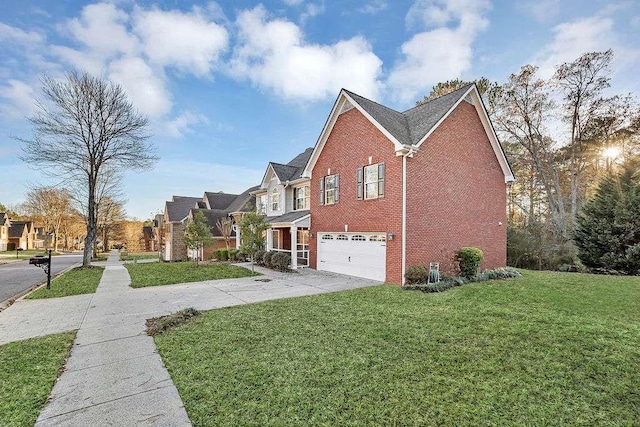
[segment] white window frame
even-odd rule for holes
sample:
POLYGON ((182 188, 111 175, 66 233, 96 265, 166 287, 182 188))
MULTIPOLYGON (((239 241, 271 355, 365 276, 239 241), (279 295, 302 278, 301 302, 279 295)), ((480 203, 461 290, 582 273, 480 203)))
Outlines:
POLYGON ((304 210, 310 208, 310 188, 309 184, 304 186, 294 188, 294 210, 304 210))
POLYGON ((280 230, 278 229, 273 229, 271 230, 272 236, 272 248, 275 249, 280 249, 280 230))
POLYGON ((280 193, 277 188, 274 188, 271 194, 271 201, 270 199, 271 205, 271 210, 274 211, 279 211, 280 193))
POLYGON ((324 205, 332 205, 336 203, 336 178, 337 174, 332 175, 324 176, 324 205), (329 184, 331 182, 332 186, 333 187, 329 188, 329 184))
POLYGON ((257 211, 258 214, 266 215, 267 213, 268 199, 268 194, 263 194, 258 197, 258 201, 257 202, 258 206, 257 211))
POLYGON ((365 200, 376 199, 382 197, 379 192, 380 184, 384 185, 384 177, 380 178, 379 173, 379 163, 377 164, 368 165, 363 167, 363 197, 365 200), (368 173, 368 171, 373 171, 372 173, 368 173), (371 189, 371 195, 369 189, 371 189))

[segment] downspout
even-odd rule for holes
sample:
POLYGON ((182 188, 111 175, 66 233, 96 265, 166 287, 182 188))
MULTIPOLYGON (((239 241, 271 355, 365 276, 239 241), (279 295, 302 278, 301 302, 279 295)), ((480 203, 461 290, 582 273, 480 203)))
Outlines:
POLYGON ((403 168, 402 175, 402 239, 401 243, 402 247, 401 249, 402 253, 401 255, 402 261, 401 276, 401 286, 404 287, 405 285, 406 263, 406 244, 407 240, 406 231, 406 224, 407 220, 406 216, 407 204, 406 196, 407 186, 407 157, 411 151, 403 154, 402 157, 402 164, 403 168))

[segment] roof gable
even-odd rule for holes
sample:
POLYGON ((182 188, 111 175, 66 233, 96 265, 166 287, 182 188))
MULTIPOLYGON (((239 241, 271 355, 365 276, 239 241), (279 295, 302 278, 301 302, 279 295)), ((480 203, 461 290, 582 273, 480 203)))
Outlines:
POLYGON ((475 107, 505 176, 505 182, 510 182, 514 180, 512 171, 509 165, 478 92, 476 85, 472 83, 448 94, 434 99, 403 112, 398 112, 347 90, 342 89, 321 132, 312 154, 303 173, 303 177, 311 177, 313 168, 339 116, 352 107, 357 109, 393 143, 397 155, 408 153, 413 154, 463 100, 467 99, 475 107))
POLYGON ((303 173, 308 162, 314 150, 314 147, 309 147, 303 152, 299 154, 286 164, 284 164, 273 162, 269 162, 262 181, 261 187, 266 188, 271 178, 271 172, 278 179, 280 184, 303 178, 303 173))
POLYGON ((202 200, 200 197, 174 196, 172 201, 167 201, 165 205, 165 212, 166 212, 168 221, 175 222, 183 220, 188 214, 190 209, 196 207, 198 202, 202 200))
POLYGON ((238 195, 236 194, 231 194, 220 192, 204 192, 204 198, 206 201, 208 209, 225 209, 235 200, 238 195))

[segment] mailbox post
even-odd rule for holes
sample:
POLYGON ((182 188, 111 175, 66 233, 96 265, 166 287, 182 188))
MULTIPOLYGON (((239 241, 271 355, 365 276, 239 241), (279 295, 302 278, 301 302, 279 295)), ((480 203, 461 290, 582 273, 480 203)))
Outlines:
POLYGON ((42 268, 47 275, 47 284, 46 288, 50 290, 51 272, 51 258, 52 250, 49 248, 47 257, 41 255, 37 255, 34 257, 30 258, 29 263, 38 267, 42 268))

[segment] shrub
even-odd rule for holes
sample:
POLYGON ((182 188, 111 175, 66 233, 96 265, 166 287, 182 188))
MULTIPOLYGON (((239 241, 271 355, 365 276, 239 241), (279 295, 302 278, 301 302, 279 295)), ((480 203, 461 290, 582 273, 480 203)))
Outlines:
POLYGON ((459 250, 458 254, 460 271, 462 276, 469 278, 473 277, 477 275, 479 266, 483 258, 483 253, 479 248, 473 247, 464 247, 459 250))
POLYGON ((263 259, 266 252, 263 250, 257 250, 254 256, 254 262, 259 265, 264 265, 264 261, 263 259))
POLYGON ((412 290, 420 290, 427 293, 436 292, 442 292, 451 288, 467 284, 473 282, 479 282, 493 280, 521 277, 521 274, 515 269, 508 267, 504 268, 499 268, 491 270, 485 270, 481 273, 470 278, 460 277, 451 277, 443 278, 440 282, 425 284, 427 282, 411 286, 405 286, 405 289, 412 290))
POLYGON ((291 262, 291 257, 289 254, 282 252, 275 252, 271 258, 271 267, 277 270, 282 271, 289 271, 289 266, 291 262))
POLYGON ((425 265, 413 265, 408 268, 405 276, 407 284, 426 284, 429 276, 429 268, 425 265))
POLYGON ((227 249, 226 248, 222 248, 214 251, 215 255, 215 258, 219 261, 224 261, 228 260, 229 256, 229 253, 227 249))
POLYGON ((267 251, 269 252, 265 252, 262 259, 263 259, 263 265, 269 268, 272 266, 272 259, 273 255, 277 252, 273 251, 267 251))
POLYGON ((228 254, 230 262, 231 261, 237 261, 238 259, 239 250, 234 248, 228 250, 228 254))
POLYGON ((200 312, 194 308, 186 308, 186 309, 170 315, 157 318, 153 318, 146 321, 147 330, 147 334, 151 336, 156 336, 170 329, 186 322, 190 319, 200 314, 200 312))

